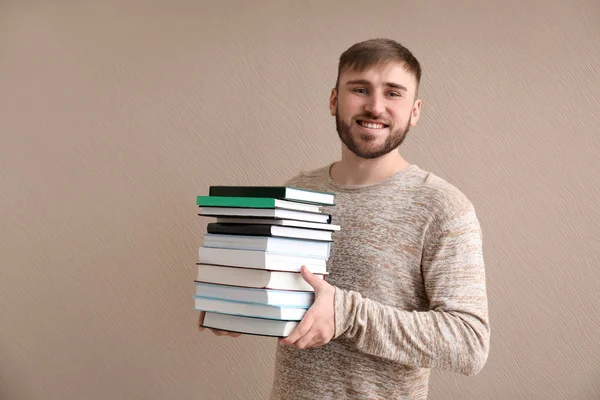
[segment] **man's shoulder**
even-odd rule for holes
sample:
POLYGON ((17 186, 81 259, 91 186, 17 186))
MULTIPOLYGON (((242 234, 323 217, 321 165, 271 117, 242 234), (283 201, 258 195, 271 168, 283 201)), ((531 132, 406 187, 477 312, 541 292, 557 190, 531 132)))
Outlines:
POLYGON ((284 185, 294 187, 311 189, 312 188, 321 187, 326 184, 329 176, 329 172, 330 164, 314 169, 308 170, 302 170, 298 173, 285 181, 284 185))
POLYGON ((451 215, 461 211, 474 208, 472 202, 462 190, 454 184, 434 173, 418 168, 418 173, 420 178, 415 186, 415 188, 431 206, 447 215, 451 215))
MULTIPOLYGON (((473 208, 473 204, 461 189, 454 184, 434 173, 423 169, 414 164, 409 167, 408 173, 400 176, 392 185, 398 184, 397 188, 391 190, 403 190, 410 188, 414 195, 413 200, 427 204, 437 214, 441 213, 449 216, 458 212, 473 208)), ((284 185, 293 187, 317 190, 327 187, 329 180, 329 171, 332 164, 328 164, 317 168, 308 170, 302 170, 298 173, 285 181, 284 185)), ((386 186, 385 190, 389 190, 390 186, 386 186)))

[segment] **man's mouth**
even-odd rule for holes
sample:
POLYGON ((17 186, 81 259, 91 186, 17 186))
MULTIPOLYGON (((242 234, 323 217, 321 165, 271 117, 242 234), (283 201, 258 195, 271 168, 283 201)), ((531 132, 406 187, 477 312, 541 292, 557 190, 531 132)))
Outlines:
POLYGON ((365 120, 357 120, 356 122, 360 125, 367 128, 372 129, 381 129, 386 128, 389 126, 386 124, 365 120))

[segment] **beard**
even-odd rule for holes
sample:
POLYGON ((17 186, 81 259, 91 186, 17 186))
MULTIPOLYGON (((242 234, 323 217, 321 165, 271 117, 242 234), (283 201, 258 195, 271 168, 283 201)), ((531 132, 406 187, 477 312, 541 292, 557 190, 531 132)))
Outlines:
MULTIPOLYGON (((374 146, 369 143, 375 140, 372 136, 365 133, 357 132, 351 132, 352 127, 339 119, 339 110, 336 110, 336 126, 338 135, 345 146, 357 156, 366 159, 375 159, 387 154, 396 149, 401 145, 410 129, 411 116, 405 126, 397 128, 390 124, 387 128, 390 132, 384 143, 379 146, 374 146)), ((377 120, 373 115, 368 113, 354 120, 364 119, 377 120)))

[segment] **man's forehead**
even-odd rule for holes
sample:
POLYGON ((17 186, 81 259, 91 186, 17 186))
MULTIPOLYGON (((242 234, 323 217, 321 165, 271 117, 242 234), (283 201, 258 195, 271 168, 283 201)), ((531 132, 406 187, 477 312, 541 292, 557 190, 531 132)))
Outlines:
POLYGON ((393 61, 388 61, 368 66, 362 69, 358 69, 352 66, 342 71, 340 78, 342 83, 346 83, 347 81, 359 79, 371 80, 396 81, 396 83, 404 85, 408 88, 416 86, 416 79, 413 73, 407 70, 405 62, 393 61))

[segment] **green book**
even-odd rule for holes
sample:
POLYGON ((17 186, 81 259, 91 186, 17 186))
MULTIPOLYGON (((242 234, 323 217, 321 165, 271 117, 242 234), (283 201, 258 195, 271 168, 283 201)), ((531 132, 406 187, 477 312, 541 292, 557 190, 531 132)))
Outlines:
POLYGON ((278 209, 284 209, 316 213, 321 213, 321 208, 317 205, 300 203, 272 198, 252 197, 210 196, 197 196, 197 205, 203 207, 219 207, 242 208, 278 209))
POLYGON ((250 197, 261 198, 270 198, 301 202, 311 203, 330 206, 334 204, 334 193, 316 191, 285 186, 210 186, 209 191, 210 196, 250 197))

